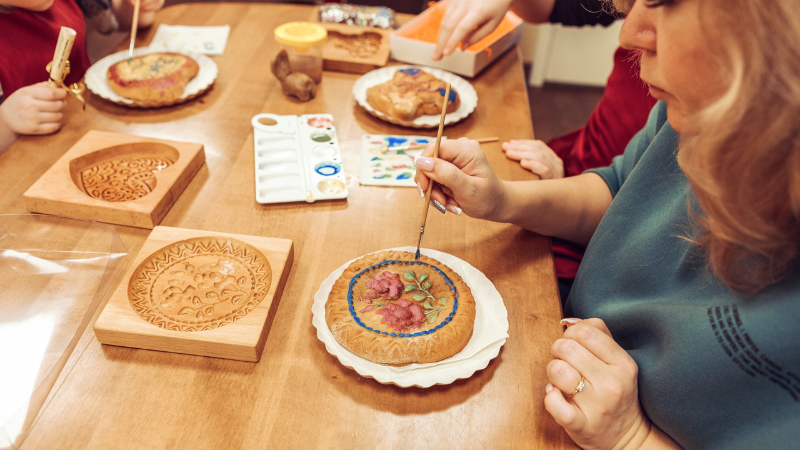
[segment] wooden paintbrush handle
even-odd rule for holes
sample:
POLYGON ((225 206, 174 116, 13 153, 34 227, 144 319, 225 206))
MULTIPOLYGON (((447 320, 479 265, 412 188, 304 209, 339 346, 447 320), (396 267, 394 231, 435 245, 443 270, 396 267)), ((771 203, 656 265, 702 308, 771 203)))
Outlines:
MULTIPOLYGON (((437 136, 435 144, 433 158, 437 158, 441 141, 446 113, 451 87, 449 83, 447 83, 443 104, 437 136)), ((425 225, 432 191, 434 184, 434 182, 431 178, 426 192, 421 224, 421 228, 425 225)))
POLYGON ((134 10, 132 22, 131 39, 129 49, 129 60, 133 55, 133 51, 135 44, 135 42, 138 26, 139 13, 141 0, 136 0, 134 6, 134 10))

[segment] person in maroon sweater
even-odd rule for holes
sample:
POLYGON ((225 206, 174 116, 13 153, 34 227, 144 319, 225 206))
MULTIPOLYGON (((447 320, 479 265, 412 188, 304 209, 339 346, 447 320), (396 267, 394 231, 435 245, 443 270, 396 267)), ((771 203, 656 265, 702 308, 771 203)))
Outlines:
MULTIPOLYGON (((0 93, 0 153, 6 150, 20 134, 50 134, 60 129, 66 94, 64 90, 48 87, 46 81, 48 77, 45 67, 52 60, 61 26, 73 28, 77 33, 70 56, 70 73, 65 81, 69 84, 79 81, 84 75, 90 64, 86 48, 84 16, 76 0, 0 0, 0 93)), ((79 0, 85 9, 93 1, 95 10, 104 6, 113 14, 114 21, 123 29, 129 28, 132 20, 134 0, 111 0, 110 5, 103 0, 79 0)), ((149 27, 153 23, 155 13, 163 7, 164 0, 141 0, 139 22, 139 28, 149 27)))
MULTIPOLYGON (((544 179, 559 178, 581 174, 588 169, 609 165, 614 157, 622 153, 630 140, 645 125, 650 111, 657 101, 648 94, 648 86, 638 78, 638 53, 620 47, 615 52, 613 70, 607 81, 602 98, 584 126, 566 135, 555 138, 546 143, 540 140, 513 140, 501 144, 506 156, 544 179)), ((528 22, 537 23, 560 23, 567 26, 599 25, 608 26, 618 18, 605 10, 604 0, 449 0, 433 59, 437 60, 452 53, 460 42, 468 46, 489 34, 500 22, 509 8, 528 22)), ((585 248, 578 244, 554 238, 553 245, 556 273, 563 302, 566 298, 579 267, 585 248)))

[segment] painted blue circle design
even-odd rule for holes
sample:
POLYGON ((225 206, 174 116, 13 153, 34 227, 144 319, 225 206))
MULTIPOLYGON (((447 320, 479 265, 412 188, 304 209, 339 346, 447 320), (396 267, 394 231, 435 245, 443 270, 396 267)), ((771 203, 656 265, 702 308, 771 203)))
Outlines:
POLYGON ((429 267, 442 277, 446 285, 454 295, 454 304, 453 309, 446 319, 441 323, 432 329, 409 334, 397 333, 390 334, 390 336, 397 337, 413 337, 427 335, 433 333, 451 321, 457 311, 459 294, 452 280, 439 269, 429 264, 418 261, 387 260, 367 268, 358 273, 350 280, 347 298, 348 302, 348 307, 351 315, 358 325, 370 331, 380 334, 386 334, 388 333, 379 331, 365 325, 358 317, 356 313, 353 301, 353 288, 360 277, 371 270, 395 263, 409 265, 421 265, 429 267))
POLYGON ((330 162, 331 163, 320 163, 315 167, 315 171, 321 175, 326 176, 331 176, 336 174, 341 171, 341 167, 339 164, 330 162))

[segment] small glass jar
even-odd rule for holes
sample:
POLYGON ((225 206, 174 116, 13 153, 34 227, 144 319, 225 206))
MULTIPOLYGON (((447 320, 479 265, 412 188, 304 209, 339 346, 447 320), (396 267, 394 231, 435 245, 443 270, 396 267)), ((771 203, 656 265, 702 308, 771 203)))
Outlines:
POLYGON ((317 24, 309 22, 290 22, 279 26, 275 30, 275 40, 287 51, 292 71, 304 73, 310 77, 318 85, 322 79, 323 63, 322 48, 327 36, 327 29, 317 24))

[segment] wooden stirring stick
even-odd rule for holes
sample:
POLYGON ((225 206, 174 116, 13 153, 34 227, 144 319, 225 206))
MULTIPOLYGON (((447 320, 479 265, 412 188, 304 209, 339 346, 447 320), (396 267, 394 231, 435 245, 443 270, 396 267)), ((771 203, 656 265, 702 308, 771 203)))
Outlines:
MULTIPOLYGON (((433 180, 429 178, 429 185, 426 192, 421 222, 420 233, 417 249, 415 255, 415 259, 420 258, 420 249, 425 227, 429 205, 430 199, 434 184, 433 180)), ((441 141, 442 134, 451 87, 449 82, 446 87, 438 131, 434 151, 433 158, 437 158, 441 141)))
POLYGON ((133 52, 134 48, 138 25, 140 2, 142 0, 135 0, 133 20, 132 19, 131 39, 129 48, 129 52, 128 63, 130 64, 133 56, 133 52))

